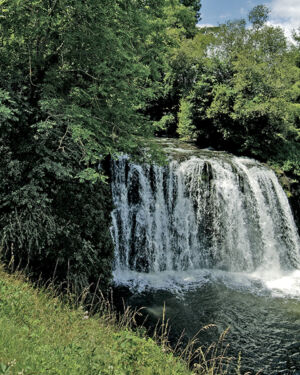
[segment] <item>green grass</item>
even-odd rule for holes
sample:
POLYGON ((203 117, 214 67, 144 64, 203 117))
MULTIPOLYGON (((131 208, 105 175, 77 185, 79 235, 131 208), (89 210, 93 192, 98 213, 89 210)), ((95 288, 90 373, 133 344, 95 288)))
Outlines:
POLYGON ((94 375, 116 375, 155 374, 159 375, 178 374, 192 374, 181 360, 174 357, 172 353, 166 352, 151 339, 141 336, 125 327, 121 328, 104 315, 91 317, 81 308, 76 309, 62 303, 60 299, 53 297, 49 291, 37 290, 19 276, 10 276, 0 268, 0 375, 43 375, 71 375, 75 374, 94 375))
MULTIPOLYGON (((223 332, 218 341, 205 349, 201 346, 196 336, 182 347, 180 338, 175 348, 171 349, 168 339, 169 327, 164 315, 162 320, 155 330, 154 339, 146 337, 143 328, 134 333, 130 328, 135 319, 135 313, 127 307, 121 317, 117 317, 109 302, 98 303, 98 314, 91 316, 81 307, 72 307, 69 300, 65 302, 54 294, 52 289, 35 288, 20 275, 8 275, 0 265, 0 375, 111 375, 225 375, 234 370, 236 374, 240 375, 240 356, 236 358, 227 356, 228 346, 225 341, 228 329, 223 332), (188 370, 192 365, 193 371, 188 370), (175 357, 172 350, 176 353, 175 357)), ((202 328, 209 329, 214 325, 210 325, 202 328)))

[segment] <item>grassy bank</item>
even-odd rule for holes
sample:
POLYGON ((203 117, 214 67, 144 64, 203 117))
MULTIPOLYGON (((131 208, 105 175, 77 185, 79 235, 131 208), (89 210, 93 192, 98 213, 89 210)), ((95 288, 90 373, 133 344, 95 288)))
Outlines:
POLYGON ((73 309, 52 296, 47 292, 35 289, 20 277, 8 275, 0 267, 0 375, 11 375, 15 374, 30 375, 70 375, 74 374, 95 375, 174 374, 190 374, 185 364, 176 358, 170 353, 166 353, 151 338, 140 337, 129 329, 117 327, 104 316, 89 317, 83 309, 73 309))

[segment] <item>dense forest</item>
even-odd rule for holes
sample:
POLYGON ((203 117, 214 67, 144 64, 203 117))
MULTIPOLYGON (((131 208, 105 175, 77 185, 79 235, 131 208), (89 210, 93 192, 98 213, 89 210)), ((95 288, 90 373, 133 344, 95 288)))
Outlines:
POLYGON ((142 161, 164 162, 164 155, 155 142, 155 137, 167 135, 194 142, 201 148, 207 147, 253 157, 274 167, 281 176, 297 214, 300 190, 300 34, 295 31, 293 41, 288 41, 282 29, 267 24, 269 10, 263 4, 254 8, 246 20, 231 21, 217 27, 200 28, 196 26, 201 14, 201 4, 196 0, 90 0, 1 0, 0 5, 0 154, 0 247, 2 260, 12 267, 26 269, 33 277, 54 278, 59 282, 66 281, 78 290, 97 281, 104 287, 110 281, 113 255, 113 247, 109 231, 111 203, 109 180, 109 160, 125 152, 142 161))

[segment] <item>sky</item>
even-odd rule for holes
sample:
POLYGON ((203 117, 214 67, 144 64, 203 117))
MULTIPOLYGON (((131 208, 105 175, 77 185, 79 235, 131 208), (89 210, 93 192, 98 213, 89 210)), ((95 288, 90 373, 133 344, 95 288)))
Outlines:
POLYGON ((269 23, 275 25, 282 26, 288 36, 291 35, 292 30, 300 27, 300 0, 202 0, 201 17, 202 18, 198 25, 217 25, 226 21, 243 18, 247 18, 247 15, 252 8, 257 5, 262 4, 266 5, 271 11, 269 18, 269 23))

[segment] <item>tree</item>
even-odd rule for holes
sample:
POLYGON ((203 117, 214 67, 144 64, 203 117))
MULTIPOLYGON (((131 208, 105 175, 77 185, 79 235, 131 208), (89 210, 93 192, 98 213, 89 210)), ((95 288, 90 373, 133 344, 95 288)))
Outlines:
POLYGON ((150 117, 154 120, 157 127, 157 134, 165 134, 176 135, 177 113, 179 106, 179 97, 182 91, 189 85, 189 81, 194 75, 192 67, 190 70, 191 75, 183 82, 179 76, 183 77, 180 72, 184 66, 189 65, 190 59, 185 62, 186 55, 183 51, 182 45, 189 41, 197 34, 195 11, 201 7, 200 1, 190 1, 166 0, 164 7, 164 23, 166 27, 166 34, 168 37, 167 49, 164 55, 164 65, 161 78, 161 89, 159 95, 154 98, 147 110, 150 117))
POLYGON ((167 39, 163 19, 165 12, 165 1, 145 2, 141 0, 100 1, 62 0, 12 0, 0 2, 0 30, 1 34, 0 53, 0 174, 2 182, 0 188, 0 237, 1 257, 8 263, 23 267, 37 277, 41 274, 46 280, 54 275, 58 281, 67 281, 79 290, 100 278, 101 286, 107 285, 111 275, 113 248, 109 234, 111 202, 109 186, 104 183, 107 157, 126 152, 138 157, 157 155, 149 145, 148 139, 153 135, 154 127, 144 114, 148 101, 156 96, 163 67, 167 39))
POLYGON ((196 14, 196 20, 199 21, 200 19, 200 14, 201 4, 200 0, 180 0, 180 2, 184 5, 193 9, 196 14))
POLYGON ((268 7, 264 5, 257 5, 251 10, 248 16, 249 21, 251 22, 254 27, 262 27, 268 19, 270 11, 268 7))
POLYGON ((182 98, 180 102, 180 106, 178 116, 178 128, 177 130, 179 135, 182 140, 192 140, 193 138, 193 134, 195 130, 195 128, 192 122, 191 113, 191 103, 187 100, 189 99, 182 98))
POLYGON ((296 90, 299 74, 299 70, 291 60, 290 53, 284 33, 280 28, 264 25, 262 22, 267 14, 265 7, 256 7, 249 15, 255 25, 251 28, 247 28, 245 20, 230 22, 217 28, 205 30, 198 34, 190 43, 191 48, 187 48, 187 43, 183 44, 186 57, 181 59, 186 65, 181 73, 186 81, 189 76, 189 69, 193 66, 193 76, 187 89, 181 93, 183 98, 189 97, 190 109, 190 117, 195 128, 191 130, 191 136, 197 135, 199 145, 206 147, 210 145, 217 149, 224 149, 237 153, 247 154, 265 160, 274 156, 276 152, 295 132, 296 110, 292 93, 296 90))

